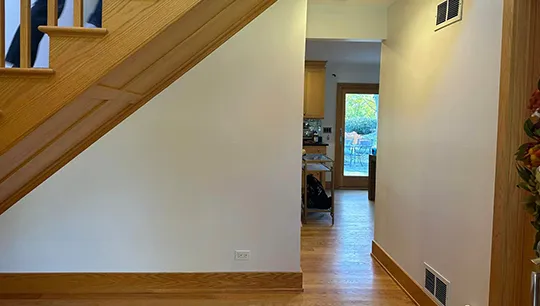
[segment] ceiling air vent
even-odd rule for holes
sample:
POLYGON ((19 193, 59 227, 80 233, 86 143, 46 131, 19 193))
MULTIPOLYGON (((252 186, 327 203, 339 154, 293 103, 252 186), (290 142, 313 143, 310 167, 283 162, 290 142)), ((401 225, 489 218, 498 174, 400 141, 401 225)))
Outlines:
POLYGON ((425 267, 425 283, 424 287, 429 296, 440 306, 448 306, 448 290, 451 283, 447 280, 439 273, 426 263, 424 263, 425 267))
POLYGON ((439 30, 443 28, 461 20, 462 18, 462 12, 463 0, 446 0, 438 3, 436 9, 436 24, 435 31, 439 30))

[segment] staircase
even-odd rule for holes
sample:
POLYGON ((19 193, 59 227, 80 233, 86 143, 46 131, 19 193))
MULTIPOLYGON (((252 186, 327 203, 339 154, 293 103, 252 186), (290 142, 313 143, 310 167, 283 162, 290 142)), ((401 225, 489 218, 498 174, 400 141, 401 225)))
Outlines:
MULTIPOLYGON (((49 0, 49 25, 39 28, 50 37, 50 69, 37 69, 28 67, 28 47, 29 35, 25 34, 29 26, 30 0, 21 0, 21 41, 23 46, 21 68, 5 68, 0 66, 0 215, 84 150, 180 77, 260 14, 277 0, 103 0, 103 29, 82 29, 82 0, 66 0, 75 2, 75 27, 59 27, 56 22, 54 6, 57 0, 49 0)), ((0 0, 0 17, 4 7, 4 0, 0 0)), ((0 20, 0 32, 4 33, 4 21, 0 20)), ((4 35, 0 35, 0 47, 4 46, 4 35)))

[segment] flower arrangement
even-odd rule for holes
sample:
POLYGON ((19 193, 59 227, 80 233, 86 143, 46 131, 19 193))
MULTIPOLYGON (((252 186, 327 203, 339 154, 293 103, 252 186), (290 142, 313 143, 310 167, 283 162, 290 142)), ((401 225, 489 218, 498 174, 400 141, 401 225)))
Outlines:
POLYGON ((521 145, 515 155, 517 163, 516 167, 519 175, 522 181, 517 186, 526 191, 528 195, 524 204, 526 211, 534 217, 531 223, 536 230, 535 242, 533 247, 540 258, 540 250, 539 246, 540 238, 540 81, 538 87, 530 98, 528 107, 532 114, 530 118, 525 121, 524 128, 526 134, 532 141, 521 145))

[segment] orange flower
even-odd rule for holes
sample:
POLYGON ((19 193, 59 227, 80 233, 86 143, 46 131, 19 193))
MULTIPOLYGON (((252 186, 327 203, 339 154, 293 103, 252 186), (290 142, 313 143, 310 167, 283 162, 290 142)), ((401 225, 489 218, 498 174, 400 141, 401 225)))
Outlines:
POLYGON ((532 167, 539 167, 540 165, 540 144, 538 144, 528 150, 528 157, 529 157, 525 162, 526 165, 532 167))

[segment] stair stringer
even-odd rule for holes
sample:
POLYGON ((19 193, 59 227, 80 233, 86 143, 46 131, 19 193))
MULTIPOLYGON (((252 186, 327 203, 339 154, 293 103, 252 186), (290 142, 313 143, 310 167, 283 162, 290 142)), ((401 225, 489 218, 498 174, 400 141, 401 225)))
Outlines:
MULTIPOLYGON (((0 158, 0 214, 6 210, 119 123, 171 84, 260 14, 277 0, 225 0, 217 2, 212 0, 202 0, 179 20, 168 27, 119 63, 106 59, 103 66, 93 64, 80 55, 83 51, 77 51, 77 45, 84 47, 80 49, 95 53, 100 45, 100 40, 89 38, 82 39, 70 36, 51 37, 51 65, 56 74, 48 79, 34 79, 36 86, 48 88, 47 95, 43 95, 46 102, 53 89, 47 87, 43 84, 59 89, 54 82, 66 82, 69 78, 65 76, 61 67, 71 66, 79 75, 72 71, 67 75, 75 76, 73 82, 84 82, 72 92, 65 92, 62 101, 69 100, 46 108, 48 116, 32 116, 33 120, 41 119, 37 125, 30 128, 21 136, 5 147, 4 151, 0 158), (212 17, 201 23, 200 14, 212 17), (100 77, 95 80, 94 71, 100 71, 100 77), (89 84, 83 91, 79 89, 89 84), (108 70, 102 67, 115 67, 108 70), (86 64, 91 66, 87 71, 86 64)), ((118 4, 122 0, 109 0, 111 8, 105 11, 105 15, 123 7, 118 4)), ((8 80, 13 88, 20 86, 21 80, 8 80)), ((103 40, 111 39, 114 28, 103 40)), ((0 123, 0 132, 5 127, 0 123)), ((98 54, 89 57, 95 58, 98 54)), ((165 2, 170 0, 159 0, 165 2)))

